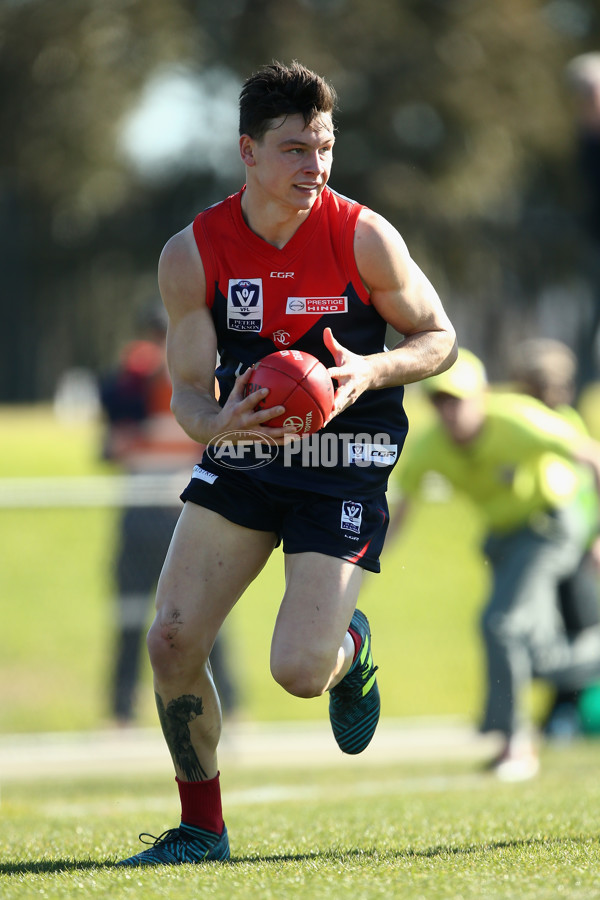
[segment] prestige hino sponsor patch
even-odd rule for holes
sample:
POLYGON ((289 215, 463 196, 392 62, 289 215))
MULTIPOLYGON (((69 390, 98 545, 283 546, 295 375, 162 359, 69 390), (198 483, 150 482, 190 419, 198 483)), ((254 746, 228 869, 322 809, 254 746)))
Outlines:
POLYGON ((325 314, 345 313, 348 309, 348 299, 346 295, 341 297, 288 297, 286 307, 286 314, 293 314, 320 315, 325 314))
POLYGON ((229 279, 227 306, 227 326, 229 330, 260 332, 263 318, 263 301, 262 278, 255 279, 229 279))

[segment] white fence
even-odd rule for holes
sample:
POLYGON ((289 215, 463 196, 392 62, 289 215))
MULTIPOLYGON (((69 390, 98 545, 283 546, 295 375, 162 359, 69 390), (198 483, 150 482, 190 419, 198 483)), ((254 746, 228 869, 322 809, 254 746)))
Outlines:
POLYGON ((24 477, 0 478, 0 508, 50 508, 83 507, 173 506, 178 504, 178 498, 186 483, 185 478, 179 473, 175 475, 123 475, 24 477))

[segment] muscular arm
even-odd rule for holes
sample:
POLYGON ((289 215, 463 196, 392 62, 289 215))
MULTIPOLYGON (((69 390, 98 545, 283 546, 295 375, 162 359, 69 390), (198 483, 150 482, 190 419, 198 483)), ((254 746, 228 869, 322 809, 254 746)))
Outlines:
POLYGON ((364 211, 358 221, 355 236, 355 257, 362 280, 370 292, 372 303, 384 320, 404 337, 391 351, 363 357, 353 354, 338 344, 330 331, 325 331, 325 342, 334 356, 336 367, 329 370, 332 377, 338 380, 339 388, 336 394, 336 414, 355 400, 366 390, 412 383, 443 371, 451 366, 456 359, 457 351, 455 331, 434 288, 409 254, 403 239, 392 225, 372 211, 364 211))
POLYGON ((247 431, 264 433, 278 442, 283 442, 283 437, 289 429, 271 428, 264 423, 283 412, 283 406, 254 412, 253 408, 257 402, 256 394, 243 399, 243 388, 250 375, 250 369, 236 380, 235 386, 223 408, 219 406, 214 393, 214 374, 217 355, 217 340, 212 318, 206 304, 206 284, 202 264, 190 225, 169 240, 161 255, 158 274, 160 291, 169 317, 167 341, 167 360, 173 388, 171 407, 178 422, 190 437, 201 443, 207 443, 219 434, 237 432, 241 440, 247 431))
POLYGON ((357 264, 364 282, 371 293, 371 301, 382 317, 398 332, 403 335, 403 339, 391 352, 370 357, 373 369, 373 387, 411 383, 445 370, 455 361, 457 352, 455 331, 433 286, 410 256, 407 247, 398 232, 383 218, 370 211, 364 213, 359 220, 356 232, 355 249, 357 264))

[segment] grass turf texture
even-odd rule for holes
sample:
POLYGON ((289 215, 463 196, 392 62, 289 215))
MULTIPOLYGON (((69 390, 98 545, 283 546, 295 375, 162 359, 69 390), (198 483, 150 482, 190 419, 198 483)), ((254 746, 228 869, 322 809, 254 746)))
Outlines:
POLYGON ((588 898, 600 895, 600 874, 598 745, 592 742, 545 750, 541 777, 525 784, 505 785, 465 764, 362 767, 358 773, 342 762, 338 768, 241 772, 231 769, 222 775, 225 814, 232 841, 232 863, 132 871, 112 869, 115 860, 137 848, 137 833, 144 829, 157 834, 176 823, 175 786, 169 778, 117 780, 11 782, 2 787, 3 834, 0 867, 0 893, 4 900, 43 897, 59 900, 76 897, 145 898, 185 898, 197 896, 234 900, 259 897, 269 900, 322 900, 349 895, 361 899, 400 897, 423 900, 479 898, 588 898))

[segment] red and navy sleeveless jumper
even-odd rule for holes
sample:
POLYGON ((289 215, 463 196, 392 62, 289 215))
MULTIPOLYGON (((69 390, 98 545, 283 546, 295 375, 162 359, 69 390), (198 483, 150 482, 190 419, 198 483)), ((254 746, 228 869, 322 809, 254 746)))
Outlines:
MULTIPOLYGON (((241 208, 242 190, 196 216, 192 227, 206 276, 207 300, 216 330, 220 363, 216 372, 220 388, 220 403, 224 403, 232 388, 237 374, 272 351, 292 348, 311 353, 330 368, 335 362, 323 342, 323 331, 328 325, 339 342, 354 353, 366 355, 384 351, 386 323, 374 308, 357 269, 354 253, 354 235, 358 216, 364 207, 326 187, 305 220, 282 250, 274 247, 251 231, 243 219, 241 208)), ((371 497, 385 490, 392 465, 348 464, 348 436, 387 434, 396 450, 391 459, 397 460, 409 426, 403 407, 403 386, 367 392, 317 434, 339 442, 339 465, 303 465, 300 453, 285 464, 282 453, 268 466, 247 470, 250 476, 274 483, 341 497, 352 486, 354 496, 371 497)))

